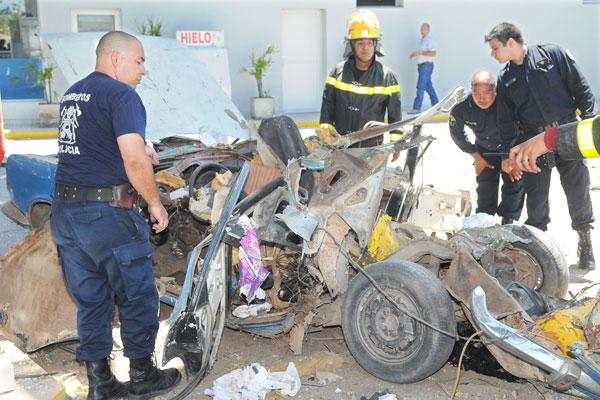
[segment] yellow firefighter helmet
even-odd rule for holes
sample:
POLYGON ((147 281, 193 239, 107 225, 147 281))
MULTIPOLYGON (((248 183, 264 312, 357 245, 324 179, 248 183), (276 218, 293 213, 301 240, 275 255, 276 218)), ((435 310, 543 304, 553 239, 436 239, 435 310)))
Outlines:
POLYGON ((367 9, 357 9, 348 16, 347 23, 347 33, 346 40, 369 39, 380 39, 382 36, 379 29, 379 23, 378 18, 375 13, 367 9))

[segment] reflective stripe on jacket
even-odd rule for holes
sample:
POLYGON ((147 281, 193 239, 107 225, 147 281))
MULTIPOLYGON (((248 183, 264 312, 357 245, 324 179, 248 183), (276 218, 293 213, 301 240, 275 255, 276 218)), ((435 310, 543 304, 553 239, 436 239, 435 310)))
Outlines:
POLYGON ((587 119, 578 122, 562 125, 557 130, 556 137, 557 152, 560 158, 569 159, 594 158, 600 157, 600 116, 596 116, 595 118, 587 119))
POLYGON ((374 59, 368 70, 363 73, 359 80, 354 78, 355 62, 351 56, 347 61, 338 63, 328 76, 324 90, 320 118, 321 128, 328 128, 335 127, 336 131, 343 135, 362 129, 365 124, 370 121, 377 121, 384 122, 387 110, 388 123, 392 123, 401 120, 401 111, 400 88, 396 77, 392 70, 374 59))

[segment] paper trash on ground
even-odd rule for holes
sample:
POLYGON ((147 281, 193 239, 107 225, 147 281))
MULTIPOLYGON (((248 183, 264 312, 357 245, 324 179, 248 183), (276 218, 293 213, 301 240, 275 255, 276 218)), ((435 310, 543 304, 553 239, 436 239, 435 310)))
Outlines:
POLYGON ((269 372, 260 364, 254 363, 242 369, 237 369, 227 374, 220 377, 214 381, 212 389, 206 389, 205 394, 212 397, 216 400, 265 400, 267 393, 272 390, 280 390, 281 395, 294 396, 298 393, 301 386, 300 378, 297 370, 293 362, 290 362, 285 372, 269 372))

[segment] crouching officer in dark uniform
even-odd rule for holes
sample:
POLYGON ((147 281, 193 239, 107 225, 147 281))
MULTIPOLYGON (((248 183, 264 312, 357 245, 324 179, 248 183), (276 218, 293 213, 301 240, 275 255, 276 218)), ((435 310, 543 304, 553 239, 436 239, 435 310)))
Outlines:
POLYGON ((96 70, 69 88, 62 98, 59 129, 59 157, 51 216, 51 226, 67 285, 77 304, 77 326, 80 343, 76 353, 77 359, 85 362, 89 384, 88 399, 109 399, 127 396, 131 399, 151 398, 167 391, 179 382, 181 375, 175 368, 159 370, 152 360, 158 326, 158 295, 152 271, 152 248, 150 244, 148 223, 134 206, 137 191, 146 202, 154 230, 158 233, 167 227, 168 215, 161 203, 154 179, 152 166, 145 149, 146 112, 140 97, 134 90, 145 73, 143 47, 136 38, 123 32, 113 31, 104 35, 96 47, 96 70), (117 381, 110 369, 108 358, 112 350, 112 322, 115 302, 119 308, 120 330, 125 356, 130 359, 129 384, 117 381))
POLYGON ((579 122, 570 123, 556 127, 550 127, 546 128, 545 132, 538 135, 521 144, 513 147, 510 151, 510 160, 521 167, 525 171, 535 173, 541 172, 541 170, 537 165, 536 160, 538 157, 551 151, 556 152, 561 158, 565 159, 574 160, 588 158, 596 158, 600 157, 600 116, 596 116, 595 118, 583 120, 579 122))
MULTIPOLYGON (((320 127, 324 129, 334 128, 339 134, 344 135, 362 129, 367 122, 374 121, 384 122, 387 110, 388 123, 392 123, 401 120, 401 110, 400 89, 397 78, 391 69, 376 60, 376 55, 383 56, 380 46, 381 34, 379 30, 379 24, 376 14, 366 9, 353 11, 348 18, 345 56, 349 57, 347 61, 343 61, 337 64, 328 76, 323 94, 322 106, 320 116, 320 127)), ((360 147, 370 147, 383 143, 383 136, 359 142, 360 147)))
MULTIPOLYGON (((504 138, 503 143, 509 146, 515 144, 516 133, 514 122, 518 124, 523 132, 525 141, 543 132, 545 128, 576 121, 576 109, 580 109, 583 120, 595 116, 594 105, 595 101, 591 89, 570 52, 552 44, 533 46, 525 45, 521 32, 514 24, 502 23, 495 26, 484 38, 490 47, 492 56, 500 63, 506 63, 498 78, 498 120, 500 133, 504 138)), ((580 268, 594 269, 595 265, 592 247, 590 230, 594 219, 589 191, 590 177, 586 164, 581 160, 567 160, 558 156, 555 163, 561 179, 561 183, 566 196, 573 229, 577 231, 579 236, 578 249, 580 268)), ((551 167, 546 163, 539 174, 523 173, 524 186, 527 197, 527 209, 528 219, 524 222, 545 231, 550 220, 548 198, 551 174, 551 167)), ((508 171, 515 169, 516 175, 520 175, 520 166, 511 164, 507 158, 503 163, 503 170, 508 171)), ((509 151, 508 146, 502 151, 509 151)))
POLYGON ((487 71, 479 71, 473 75, 471 82, 471 93, 466 99, 454 106, 450 113, 449 122, 451 137, 459 148, 473 157, 475 167, 477 187, 477 207, 476 211, 492 215, 499 214, 502 218, 502 224, 509 224, 519 219, 524 201, 524 193, 521 181, 512 179, 501 168, 501 157, 487 157, 482 153, 495 153, 501 150, 502 144, 497 128, 497 115, 495 102, 496 94, 496 85, 493 75, 487 71), (464 128, 466 124, 475 134, 475 144, 469 141, 464 128), (498 205, 498 192, 500 176, 502 177, 501 201, 498 205))

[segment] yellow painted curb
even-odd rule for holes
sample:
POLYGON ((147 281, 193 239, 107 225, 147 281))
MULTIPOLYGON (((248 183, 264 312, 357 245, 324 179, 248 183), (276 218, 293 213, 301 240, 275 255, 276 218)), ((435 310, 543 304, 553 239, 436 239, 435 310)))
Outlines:
MULTIPOLYGON (((319 127, 319 122, 317 121, 296 121, 296 125, 300 128, 315 128, 319 127)), ((442 114, 434 117, 430 119, 430 122, 444 122, 448 121, 448 115, 446 114, 442 114)))
POLYGON ((319 127, 319 121, 296 121, 296 126, 297 124, 298 128, 315 128, 319 127))
MULTIPOLYGON (((5 138, 10 140, 29 139, 50 139, 57 138, 58 134, 58 130, 39 130, 17 131, 11 130, 10 132, 6 132, 4 135, 5 138)), ((312 128, 316 128, 320 125, 318 121, 296 121, 296 125, 301 129, 312 128)), ((433 117, 430 121, 433 122, 444 122, 448 120, 448 115, 444 114, 433 117)), ((258 123, 255 125, 258 127, 258 123)))
POLYGON ((31 139, 58 138, 58 130, 32 130, 30 131, 12 131, 5 134, 4 137, 7 139, 17 140, 20 139, 31 139))

